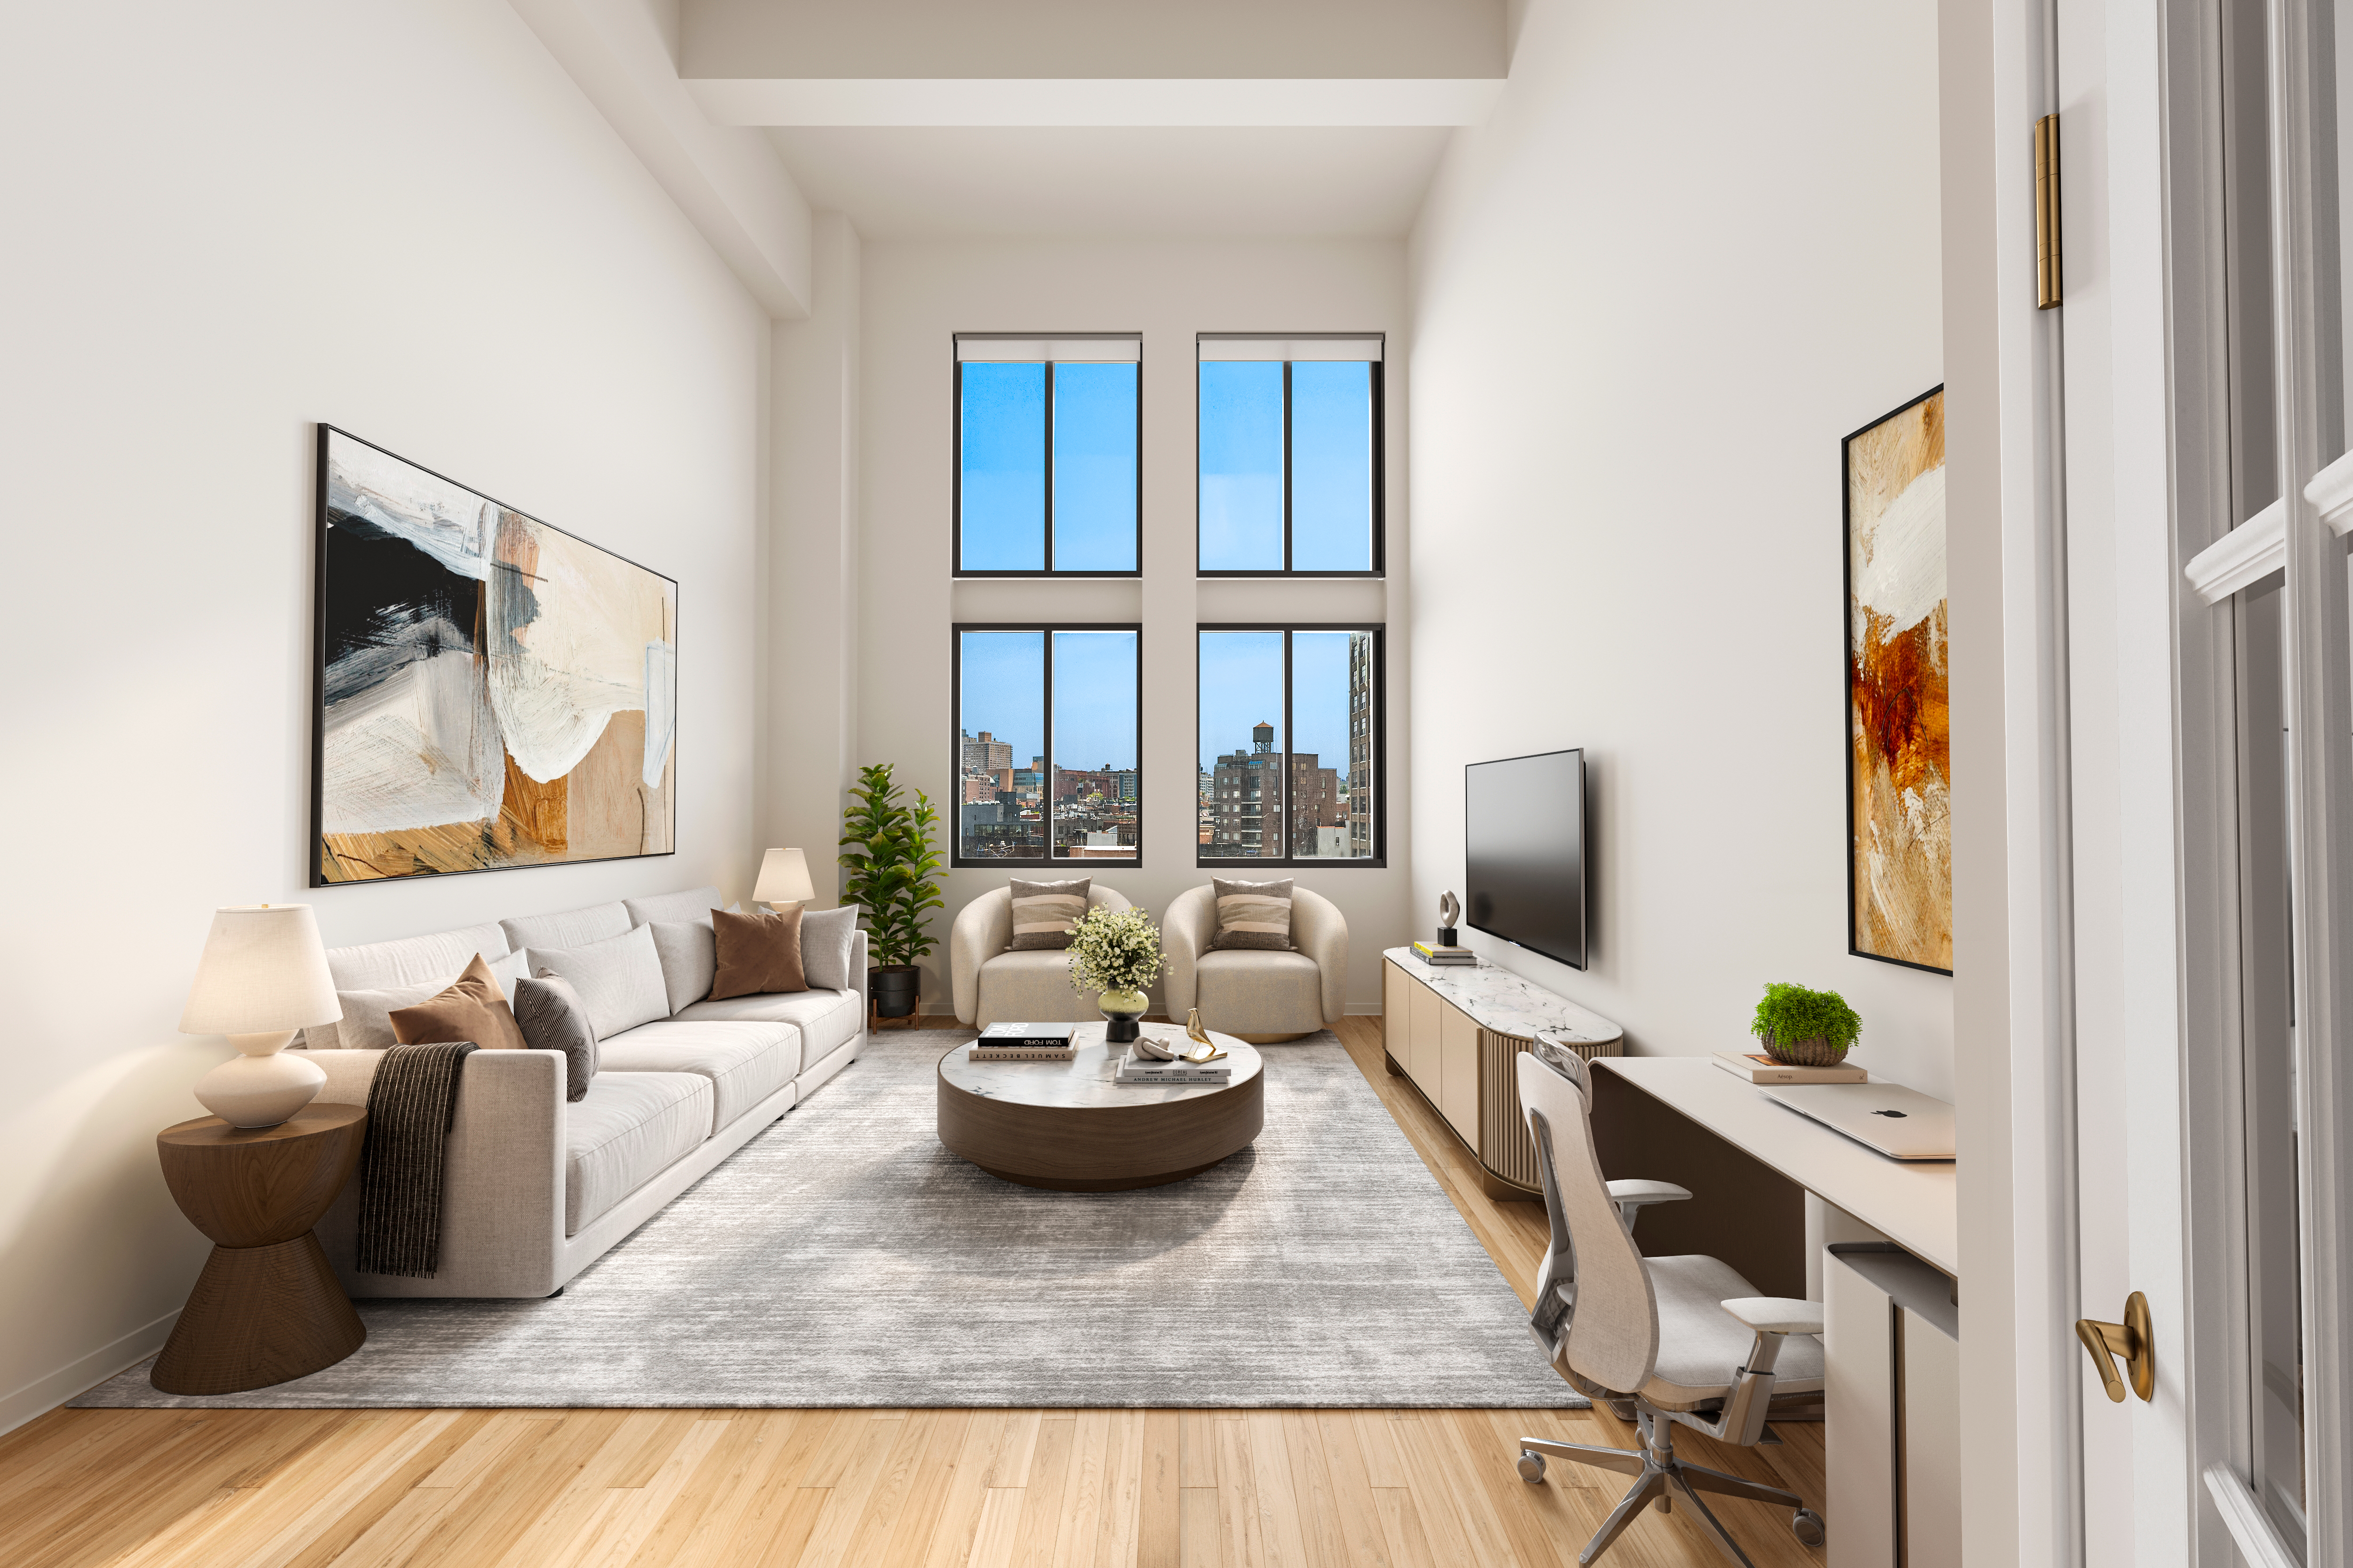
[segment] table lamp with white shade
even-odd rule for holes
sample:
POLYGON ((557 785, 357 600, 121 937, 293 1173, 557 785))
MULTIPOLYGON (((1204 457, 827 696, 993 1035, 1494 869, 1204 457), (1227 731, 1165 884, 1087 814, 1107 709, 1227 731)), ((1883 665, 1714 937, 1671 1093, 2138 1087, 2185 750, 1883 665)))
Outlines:
POLYGON ((280 1054, 299 1029, 341 1019, 341 1009, 311 906, 302 904, 221 907, 216 913, 179 1026, 181 1033, 227 1036, 239 1053, 199 1079, 193 1092, 209 1111, 240 1129, 282 1124, 314 1099, 326 1077, 313 1061, 280 1054))
POLYGON ((766 850, 753 896, 754 901, 774 906, 788 903, 806 903, 814 900, 816 895, 802 848, 773 847, 766 850))

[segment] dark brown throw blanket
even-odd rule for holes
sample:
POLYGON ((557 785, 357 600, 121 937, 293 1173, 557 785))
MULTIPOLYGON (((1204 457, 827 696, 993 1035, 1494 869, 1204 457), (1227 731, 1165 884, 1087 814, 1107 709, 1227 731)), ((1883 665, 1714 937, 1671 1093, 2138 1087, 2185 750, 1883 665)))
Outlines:
POLYGON ((429 1279, 438 1268, 446 1140, 451 1126, 463 1058, 477 1048, 472 1043, 398 1045, 386 1049, 370 1085, 368 1118, 360 1171, 361 1194, 356 1241, 356 1268, 361 1273, 429 1279))

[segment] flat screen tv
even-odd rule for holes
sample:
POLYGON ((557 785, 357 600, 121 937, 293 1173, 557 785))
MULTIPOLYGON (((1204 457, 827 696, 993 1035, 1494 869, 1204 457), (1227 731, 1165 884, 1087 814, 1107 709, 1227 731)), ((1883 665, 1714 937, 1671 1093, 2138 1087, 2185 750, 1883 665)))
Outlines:
POLYGON ((1587 913, 1585 773, 1581 748, 1466 765, 1466 921, 1473 928, 1580 970, 1587 966, 1587 913))

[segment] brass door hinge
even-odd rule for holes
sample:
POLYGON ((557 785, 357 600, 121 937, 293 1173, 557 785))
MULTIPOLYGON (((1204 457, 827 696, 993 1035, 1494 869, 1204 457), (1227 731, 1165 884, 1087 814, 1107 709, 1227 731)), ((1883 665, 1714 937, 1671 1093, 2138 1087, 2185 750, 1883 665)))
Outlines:
POLYGON ((2127 1299, 2123 1324, 2084 1319, 2074 1324, 2078 1337, 2094 1363, 2110 1401, 2120 1403, 2126 1398, 2126 1378, 2118 1375, 2115 1357, 2124 1356, 2131 1391, 2146 1403, 2153 1398, 2155 1377, 2153 1329, 2145 1294, 2135 1290, 2127 1299))
POLYGON ((2036 309, 2046 310, 2059 306, 2063 300, 2062 236, 2060 206, 2060 116, 2055 112, 2034 122, 2034 222, 2036 247, 2036 309))

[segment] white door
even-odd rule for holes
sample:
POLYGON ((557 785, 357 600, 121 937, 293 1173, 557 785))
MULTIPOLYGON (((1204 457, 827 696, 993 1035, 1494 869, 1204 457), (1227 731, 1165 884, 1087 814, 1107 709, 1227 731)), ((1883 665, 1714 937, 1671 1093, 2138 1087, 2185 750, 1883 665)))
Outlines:
POLYGON ((2020 1315, 2021 1363, 2073 1361, 2037 1411, 2052 1460, 2046 1495, 2021 1498, 2028 1558, 2102 1565, 2353 1563, 2353 679, 2345 526, 2353 522, 2353 460, 2345 458, 2347 295, 2339 143, 2353 127, 2353 0, 2057 0, 2047 81, 2063 126, 2065 300, 2052 335, 2060 458, 2046 582, 2055 784, 2048 815, 2054 1075, 2044 1128, 2064 1201, 2043 1236, 2055 1287, 2020 1315), (2152 1398, 2114 1402, 2066 1318, 2122 1321, 2133 1291, 2147 1300, 2157 1372, 2152 1398))

